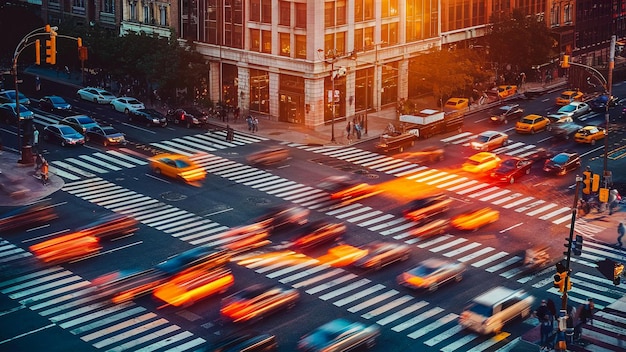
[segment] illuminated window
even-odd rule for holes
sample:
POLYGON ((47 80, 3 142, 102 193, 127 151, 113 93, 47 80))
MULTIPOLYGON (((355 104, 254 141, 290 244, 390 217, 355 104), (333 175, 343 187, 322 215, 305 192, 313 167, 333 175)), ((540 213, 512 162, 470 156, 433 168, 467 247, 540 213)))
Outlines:
POLYGON ((382 17, 386 17, 397 16, 398 14, 398 0, 383 0, 382 3, 382 17))
POLYGON ((256 29, 250 29, 250 50, 253 51, 259 52, 261 51, 261 47, 260 30, 256 29))
POLYGON ((384 44, 383 45, 385 46, 390 45, 397 44, 398 38, 398 32, 397 34, 398 27, 398 23, 394 22, 393 23, 387 24, 383 24, 381 28, 381 38, 384 44))
MULTIPOLYGON (((439 36, 438 23, 438 5, 437 0, 406 0, 406 41, 409 42, 416 41, 439 36)), ((444 15, 442 18, 446 18, 444 15)))
POLYGON ((272 33, 269 31, 262 30, 261 32, 261 36, 262 52, 265 53, 270 53, 272 52, 271 47, 272 49, 271 37, 272 33))
POLYGON ((571 6, 570 4, 566 4, 564 10, 564 19, 565 23, 571 23, 572 21, 572 15, 571 6))
POLYGON ((307 55, 306 50, 306 36, 302 35, 295 35, 295 42, 296 50, 295 57, 298 58, 302 59, 306 59, 307 55))
POLYGON ((360 22, 374 19, 374 0, 355 0, 355 22, 360 22))
POLYGON ((369 50, 373 48, 374 38, 374 26, 361 29, 355 29, 354 42, 354 50, 359 51, 369 50))
POLYGON ((279 33, 280 41, 280 55, 283 56, 290 56, 291 51, 290 48, 290 34, 288 33, 279 33))
POLYGON ((290 26, 291 22, 291 3, 287 1, 280 1, 279 4, 279 25, 288 26, 290 26))

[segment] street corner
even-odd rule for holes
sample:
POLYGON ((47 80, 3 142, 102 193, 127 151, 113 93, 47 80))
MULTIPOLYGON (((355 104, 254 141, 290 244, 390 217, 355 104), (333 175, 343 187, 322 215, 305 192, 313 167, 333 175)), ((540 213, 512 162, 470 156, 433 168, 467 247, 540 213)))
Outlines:
POLYGON ((22 206, 31 204, 56 192, 62 188, 65 183, 62 178, 54 174, 50 174, 48 180, 45 184, 42 182, 41 177, 29 168, 23 167, 15 168, 16 172, 0 173, 0 206, 5 206, 9 207, 16 206, 22 206))

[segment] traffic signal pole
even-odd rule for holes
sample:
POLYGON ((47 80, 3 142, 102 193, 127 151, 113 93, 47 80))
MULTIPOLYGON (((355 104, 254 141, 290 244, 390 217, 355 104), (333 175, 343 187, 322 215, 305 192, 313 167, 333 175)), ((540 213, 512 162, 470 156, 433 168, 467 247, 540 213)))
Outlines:
POLYGON ((580 186, 582 182, 582 177, 576 175, 576 183, 574 199, 572 210, 572 214, 569 235, 569 239, 567 247, 566 260, 566 266, 565 264, 567 275, 565 278, 564 286, 563 288, 562 302, 561 310, 567 310, 568 293, 567 295, 570 279, 570 266, 572 250, 572 245, 574 238, 574 231, 577 214, 580 186))

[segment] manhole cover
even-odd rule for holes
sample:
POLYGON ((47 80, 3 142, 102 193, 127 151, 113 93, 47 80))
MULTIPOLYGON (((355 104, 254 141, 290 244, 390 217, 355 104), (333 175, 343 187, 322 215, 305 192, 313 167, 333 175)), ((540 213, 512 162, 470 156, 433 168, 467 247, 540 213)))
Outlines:
POLYGON ((247 200, 249 202, 257 205, 261 205, 268 204, 270 203, 269 199, 261 197, 248 197, 247 200))
POLYGON ((368 173, 366 176, 366 177, 371 179, 375 179, 379 178, 379 175, 375 174, 368 173))
POLYGON ((169 191, 171 192, 166 192, 161 194, 161 198, 162 198, 169 201, 178 201, 183 200, 187 198, 188 197, 184 195, 176 192, 173 192, 169 191))
POLYGON ((369 171, 365 169, 357 169, 359 170, 355 170, 354 173, 359 174, 369 174, 369 171))

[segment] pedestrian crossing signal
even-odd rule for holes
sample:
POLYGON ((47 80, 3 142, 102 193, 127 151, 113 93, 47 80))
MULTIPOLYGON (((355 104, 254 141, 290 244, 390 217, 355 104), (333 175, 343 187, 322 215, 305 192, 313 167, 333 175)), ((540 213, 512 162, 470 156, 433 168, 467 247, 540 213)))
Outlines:
POLYGON ((580 256, 581 254, 583 242, 583 237, 580 235, 576 235, 576 238, 573 244, 572 245, 572 250, 574 255, 580 256))
POLYGON ((583 174, 583 184, 584 184, 582 192, 585 194, 589 194, 591 193, 592 173, 589 171, 584 171, 583 174))
MULTIPOLYGON (((553 285, 554 287, 559 289, 559 292, 563 292, 564 290, 565 285, 565 281, 569 273, 565 272, 561 272, 563 273, 558 273, 554 276, 554 280, 553 285)), ((568 289, 571 288, 571 282, 568 288, 568 289)))
POLYGON ((614 266, 613 283, 614 285, 618 286, 621 282, 621 277, 624 272, 624 264, 616 262, 614 266))

